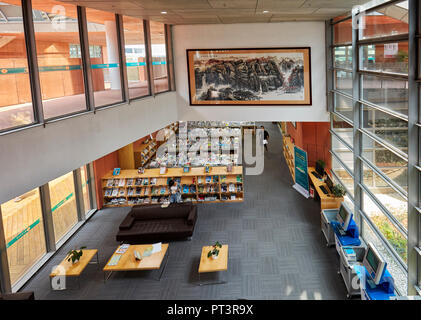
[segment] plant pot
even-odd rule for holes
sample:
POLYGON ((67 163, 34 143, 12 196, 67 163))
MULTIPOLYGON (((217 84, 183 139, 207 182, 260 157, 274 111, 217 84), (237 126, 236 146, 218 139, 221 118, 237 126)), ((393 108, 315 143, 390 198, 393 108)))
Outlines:
POLYGON ((214 259, 218 259, 218 255, 212 254, 211 258, 212 256, 212 259, 216 260, 214 259))

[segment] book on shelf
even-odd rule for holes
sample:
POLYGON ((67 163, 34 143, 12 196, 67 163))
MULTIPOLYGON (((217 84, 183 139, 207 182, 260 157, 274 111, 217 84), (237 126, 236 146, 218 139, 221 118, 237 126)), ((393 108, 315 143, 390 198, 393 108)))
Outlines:
POLYGON ((207 184, 208 183, 211 183, 212 179, 212 177, 210 176, 206 176, 205 180, 207 184))
POLYGON ((105 191, 105 196, 109 197, 110 196, 112 195, 112 189, 108 189, 106 190, 105 191))
POLYGON ((161 187, 160 192, 160 194, 165 194, 166 192, 166 188, 165 187, 161 187))
POLYGON ((122 178, 120 180, 119 178, 118 186, 121 187, 125 186, 125 180, 126 179, 122 178))
POLYGON ((114 183, 114 179, 108 179, 106 185, 108 187, 112 187, 114 183))
POLYGON ((124 188, 120 188, 119 190, 119 194, 118 192, 119 197, 125 196, 125 189, 124 188))
POLYGON ((144 178, 142 182, 142 185, 148 185, 149 183, 149 179, 148 178, 144 178))
POLYGON ((156 185, 157 181, 157 178, 151 178, 150 185, 156 185))
POLYGON ((229 186, 229 192, 235 192, 236 190, 234 183, 230 183, 229 186))
POLYGON ((118 188, 114 188, 113 190, 112 188, 112 196, 114 197, 118 196, 118 188))
POLYGON ((128 190, 128 196, 133 196, 134 192, 134 188, 131 188, 131 186, 128 190))
POLYGON ((135 181, 135 186, 139 186, 142 185, 142 178, 137 178, 135 181))
POLYGON ((134 179, 133 178, 129 178, 128 180, 127 178, 127 186, 132 186, 134 181, 134 179))
POLYGON ((136 195, 140 195, 142 190, 142 188, 138 187, 136 189, 136 195))

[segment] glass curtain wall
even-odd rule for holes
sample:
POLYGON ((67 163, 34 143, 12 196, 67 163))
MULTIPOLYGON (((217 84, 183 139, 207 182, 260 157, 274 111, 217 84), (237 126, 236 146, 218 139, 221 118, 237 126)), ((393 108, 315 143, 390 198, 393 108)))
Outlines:
POLYGON ((123 101, 122 90, 122 84, 121 79, 119 46, 117 32, 116 17, 113 13, 87 8, 86 13, 88 24, 88 37, 90 49, 90 55, 92 75, 95 107, 99 107, 117 103, 123 101))
POLYGON ((0 229, 0 237, 4 237, 7 252, 8 268, 7 273, 14 291, 20 288, 24 283, 28 272, 33 273, 40 267, 39 263, 46 254, 48 247, 52 248, 60 244, 61 241, 77 223, 83 223, 81 216, 91 213, 95 206, 95 193, 91 192, 91 188, 95 185, 94 178, 90 174, 90 164, 80 167, 81 185, 75 185, 78 169, 53 180, 46 184, 8 201, 0 205, 0 212, 2 220, 3 229, 0 229), (48 245, 46 235, 49 231, 44 229, 44 221, 52 221, 55 243, 48 245), (77 195, 81 195, 80 201, 85 209, 78 216, 77 195), (48 189, 49 197, 44 196, 48 189))
POLYGON ((162 23, 150 21, 151 46, 152 58, 152 65, 153 69, 154 83, 155 93, 165 92, 169 90, 168 64, 167 57, 166 38, 165 25, 162 23))
POLYGON ((148 73, 144 35, 143 20, 133 17, 123 16, 123 23, 125 47, 124 49, 125 53, 127 74, 129 97, 131 99, 140 97, 150 95, 150 91, 148 81, 148 73))
POLYGON ((407 271, 408 253, 407 248, 408 228, 408 126, 409 87, 408 79, 408 0, 388 4, 366 11, 362 16, 359 24, 353 24, 352 20, 358 20, 355 16, 345 19, 332 19, 333 44, 332 42, 333 64, 331 96, 334 103, 331 115, 332 149, 332 164, 335 178, 345 186, 351 199, 354 193, 360 198, 354 200, 361 215, 359 221, 362 237, 374 244, 388 262, 388 268, 395 280, 398 291, 402 294, 407 294, 407 271), (361 153, 353 157, 353 151, 361 148, 361 153), (353 31, 353 25, 364 26, 353 31), (354 62, 356 52, 358 52, 359 60, 354 62), (357 82, 359 88, 352 88, 357 82), (361 181, 354 180, 360 176, 361 181), (352 133, 356 128, 357 134, 352 133))
POLYGON ((0 48, 0 131, 11 129, 31 124, 35 122, 28 68, 28 64, 24 30, 23 28, 22 7, 15 1, 11 1, 5 0, 0 2, 0 19, 3 18, 0 22, 0 39, 1 43, 0 48))
POLYGON ((353 61, 352 50, 352 19, 344 17, 340 17, 334 25, 332 29, 333 35, 332 51, 333 63, 333 87, 331 92, 334 110, 331 114, 331 127, 332 145, 331 149, 332 157, 332 172, 334 182, 341 184, 345 187, 346 193, 344 198, 349 207, 354 211, 354 179, 353 168, 354 164, 353 137, 353 102, 352 98, 353 84, 353 74, 352 65, 353 61))
POLYGON ((46 246, 40 197, 40 193, 38 189, 34 189, 5 203, 1 204, 1 211, 8 261, 10 279, 13 286, 46 252, 46 246))
POLYGON ((72 55, 71 48, 75 46, 80 47, 78 22, 77 15, 77 6, 52 0, 32 0, 34 19, 35 36, 37 52, 44 118, 46 119, 53 118, 82 111, 87 109, 85 95, 85 91, 81 57, 72 55))

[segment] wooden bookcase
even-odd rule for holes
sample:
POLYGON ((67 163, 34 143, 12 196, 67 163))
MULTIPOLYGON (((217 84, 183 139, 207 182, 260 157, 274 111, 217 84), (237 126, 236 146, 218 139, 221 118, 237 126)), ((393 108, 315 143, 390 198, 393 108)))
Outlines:
POLYGON ((295 173, 294 154, 294 145, 291 140, 291 138, 287 136, 288 137, 283 136, 283 153, 293 180, 295 181, 295 173))
POLYGON ((140 174, 135 170, 122 170, 118 176, 113 176, 111 171, 102 178, 102 183, 104 202, 104 207, 112 207, 155 204, 160 203, 159 199, 169 197, 168 180, 170 179, 179 180, 181 192, 183 199, 190 198, 192 203, 211 203, 234 202, 242 202, 244 198, 243 166, 234 166, 231 172, 227 172, 227 167, 211 167, 210 173, 205 173, 205 167, 190 168, 190 172, 183 172, 183 168, 168 168, 166 174, 160 174, 160 169, 145 169, 144 173, 140 174), (111 203, 112 199, 120 200, 120 203, 111 203), (215 200, 204 200, 209 197, 215 197, 215 200), (188 186, 188 192, 186 192, 185 186, 188 186), (234 195, 236 199, 231 199, 234 195), (143 202, 137 202, 142 199, 143 202), (156 195, 153 191, 157 191, 156 195))

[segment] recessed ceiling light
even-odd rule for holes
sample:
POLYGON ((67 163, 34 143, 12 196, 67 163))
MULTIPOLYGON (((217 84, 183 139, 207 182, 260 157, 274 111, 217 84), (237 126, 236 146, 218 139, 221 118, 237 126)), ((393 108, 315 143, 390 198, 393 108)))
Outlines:
POLYGON ((161 11, 161 14, 167 14, 167 12, 165 11, 161 11))
POLYGON ((269 13, 269 11, 265 10, 264 9, 263 13, 269 13))

